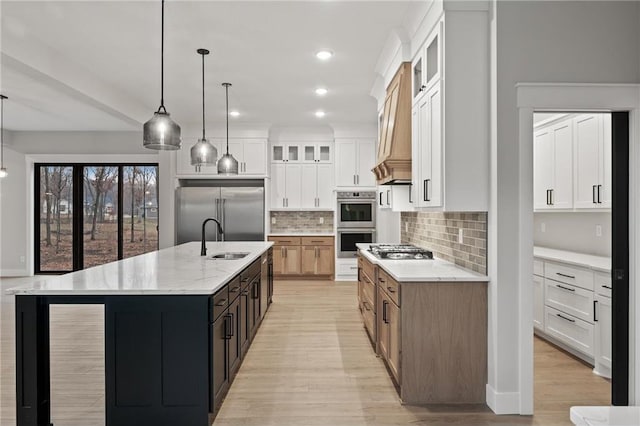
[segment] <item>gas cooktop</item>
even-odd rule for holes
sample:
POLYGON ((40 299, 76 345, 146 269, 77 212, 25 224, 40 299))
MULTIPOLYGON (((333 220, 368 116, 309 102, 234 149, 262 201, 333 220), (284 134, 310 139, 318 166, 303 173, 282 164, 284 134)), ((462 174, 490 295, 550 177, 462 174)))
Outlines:
POLYGON ((382 259, 397 260, 426 259, 433 259, 433 252, 411 245, 401 244, 397 245, 387 244, 377 244, 375 245, 370 245, 369 251, 377 257, 382 259))

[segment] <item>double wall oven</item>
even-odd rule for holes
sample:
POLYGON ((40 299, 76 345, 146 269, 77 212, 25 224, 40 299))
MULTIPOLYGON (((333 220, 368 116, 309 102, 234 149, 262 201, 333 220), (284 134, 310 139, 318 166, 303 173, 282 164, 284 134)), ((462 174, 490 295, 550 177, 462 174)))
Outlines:
POLYGON ((337 244, 338 248, 337 257, 342 258, 351 258, 357 255, 356 243, 371 243, 376 242, 375 233, 376 193, 367 191, 365 192, 337 192, 337 244))

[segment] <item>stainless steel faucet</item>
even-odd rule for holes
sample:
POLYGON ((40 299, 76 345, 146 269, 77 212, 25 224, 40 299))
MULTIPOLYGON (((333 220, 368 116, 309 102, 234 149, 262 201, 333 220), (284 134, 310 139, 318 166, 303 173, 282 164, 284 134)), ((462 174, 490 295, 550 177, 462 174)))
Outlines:
POLYGON ((206 252, 205 235, 205 231, 206 225, 209 221, 213 221, 216 222, 218 229, 220 235, 224 234, 222 226, 218 220, 214 218, 208 218, 203 221, 202 226, 201 250, 200 256, 206 256, 206 252))

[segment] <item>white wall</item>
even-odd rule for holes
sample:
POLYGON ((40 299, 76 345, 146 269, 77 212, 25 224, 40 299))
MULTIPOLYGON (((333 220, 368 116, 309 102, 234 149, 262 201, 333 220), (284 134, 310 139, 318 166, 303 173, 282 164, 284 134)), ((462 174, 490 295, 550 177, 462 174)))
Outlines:
POLYGON ((519 190, 519 168, 532 166, 518 164, 519 117, 516 102, 516 83, 524 82, 636 83, 640 81, 640 32, 638 2, 570 2, 498 1, 495 5, 494 76, 494 109, 492 113, 492 204, 489 227, 489 274, 492 279, 489 292, 490 318, 490 332, 489 389, 493 394, 487 396, 494 410, 503 413, 529 412, 531 408, 527 404, 520 406, 520 380, 519 349, 519 337, 518 324, 519 236, 521 229, 528 225, 519 223, 518 214, 519 190))
POLYGON ((611 213, 598 212, 578 213, 534 213, 534 245, 539 246, 571 251, 600 256, 611 257, 611 213), (600 237, 596 235, 596 226, 600 226, 602 232, 600 237), (543 223, 545 231, 543 232, 543 223))
MULTIPOLYGON (((26 183, 25 155, 5 146, 4 153, 4 164, 8 172, 8 176, 0 180, 0 276, 24 276, 28 275, 29 254, 27 241, 25 237, 27 226, 27 215, 25 211, 27 207, 27 200, 24 195, 29 193, 26 183)), ((5 132, 5 138, 7 142, 9 132, 5 132)))

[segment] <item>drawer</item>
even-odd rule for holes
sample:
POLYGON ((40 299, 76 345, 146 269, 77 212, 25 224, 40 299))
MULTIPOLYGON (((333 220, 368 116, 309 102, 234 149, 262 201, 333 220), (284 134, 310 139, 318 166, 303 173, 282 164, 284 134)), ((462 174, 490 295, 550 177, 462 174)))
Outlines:
POLYGON ((544 261, 538 259, 534 259, 533 264, 533 274, 536 275, 540 276, 544 276, 544 261))
POLYGON ((251 264, 241 272, 240 277, 242 288, 245 288, 253 278, 261 273, 261 259, 257 259, 251 264))
POLYGON ((390 299, 394 301, 397 306, 400 306, 399 290, 399 283, 392 278, 383 270, 379 268, 378 273, 378 286, 383 289, 390 299))
POLYGON ((229 306, 229 298, 228 285, 226 285, 216 293, 210 299, 210 322, 214 322, 229 306))
POLYGON ((359 266, 360 264, 362 269, 375 284, 376 276, 376 272, 377 266, 367 260, 364 256, 360 255, 358 257, 359 266))
POLYGON ((333 246, 334 242, 333 237, 324 236, 326 237, 301 237, 301 245, 312 246, 333 246))
POLYGON ((612 286, 611 273, 598 272, 594 272, 595 292, 598 294, 608 297, 612 297, 612 286))
POLYGON ((274 244, 274 245, 279 246, 286 246, 301 245, 301 239, 300 237, 290 236, 291 237, 283 236, 269 236, 268 240, 275 243, 274 244))
POLYGON ((229 304, 230 304, 240 295, 241 289, 241 284, 240 275, 238 275, 228 284, 229 298, 229 304))
POLYGON ((545 309, 545 332, 549 335, 563 342, 572 348, 593 357, 594 331, 594 326, 572 316, 547 306, 545 309))
POLYGON ((372 305, 374 311, 375 313, 376 302, 375 304, 376 297, 375 299, 376 289, 374 282, 368 277, 366 273, 362 273, 361 277, 362 279, 363 286, 362 290, 365 297, 368 298, 372 305))
POLYGON ((351 276, 356 277, 358 268, 357 264, 348 263, 336 262, 336 275, 343 276, 341 277, 346 277, 351 276))
POLYGON ((585 268, 547 261, 544 264, 544 275, 546 278, 550 278, 554 280, 570 284, 592 291, 594 290, 594 276, 593 271, 585 268))
POLYGON ((561 311, 588 322, 593 323, 593 292, 564 283, 555 281, 550 279, 545 279, 545 304, 561 311))
POLYGON ((362 302, 363 321, 366 329, 372 341, 375 342, 376 340, 376 315, 373 309, 373 306, 369 303, 371 302, 366 300, 362 302))

